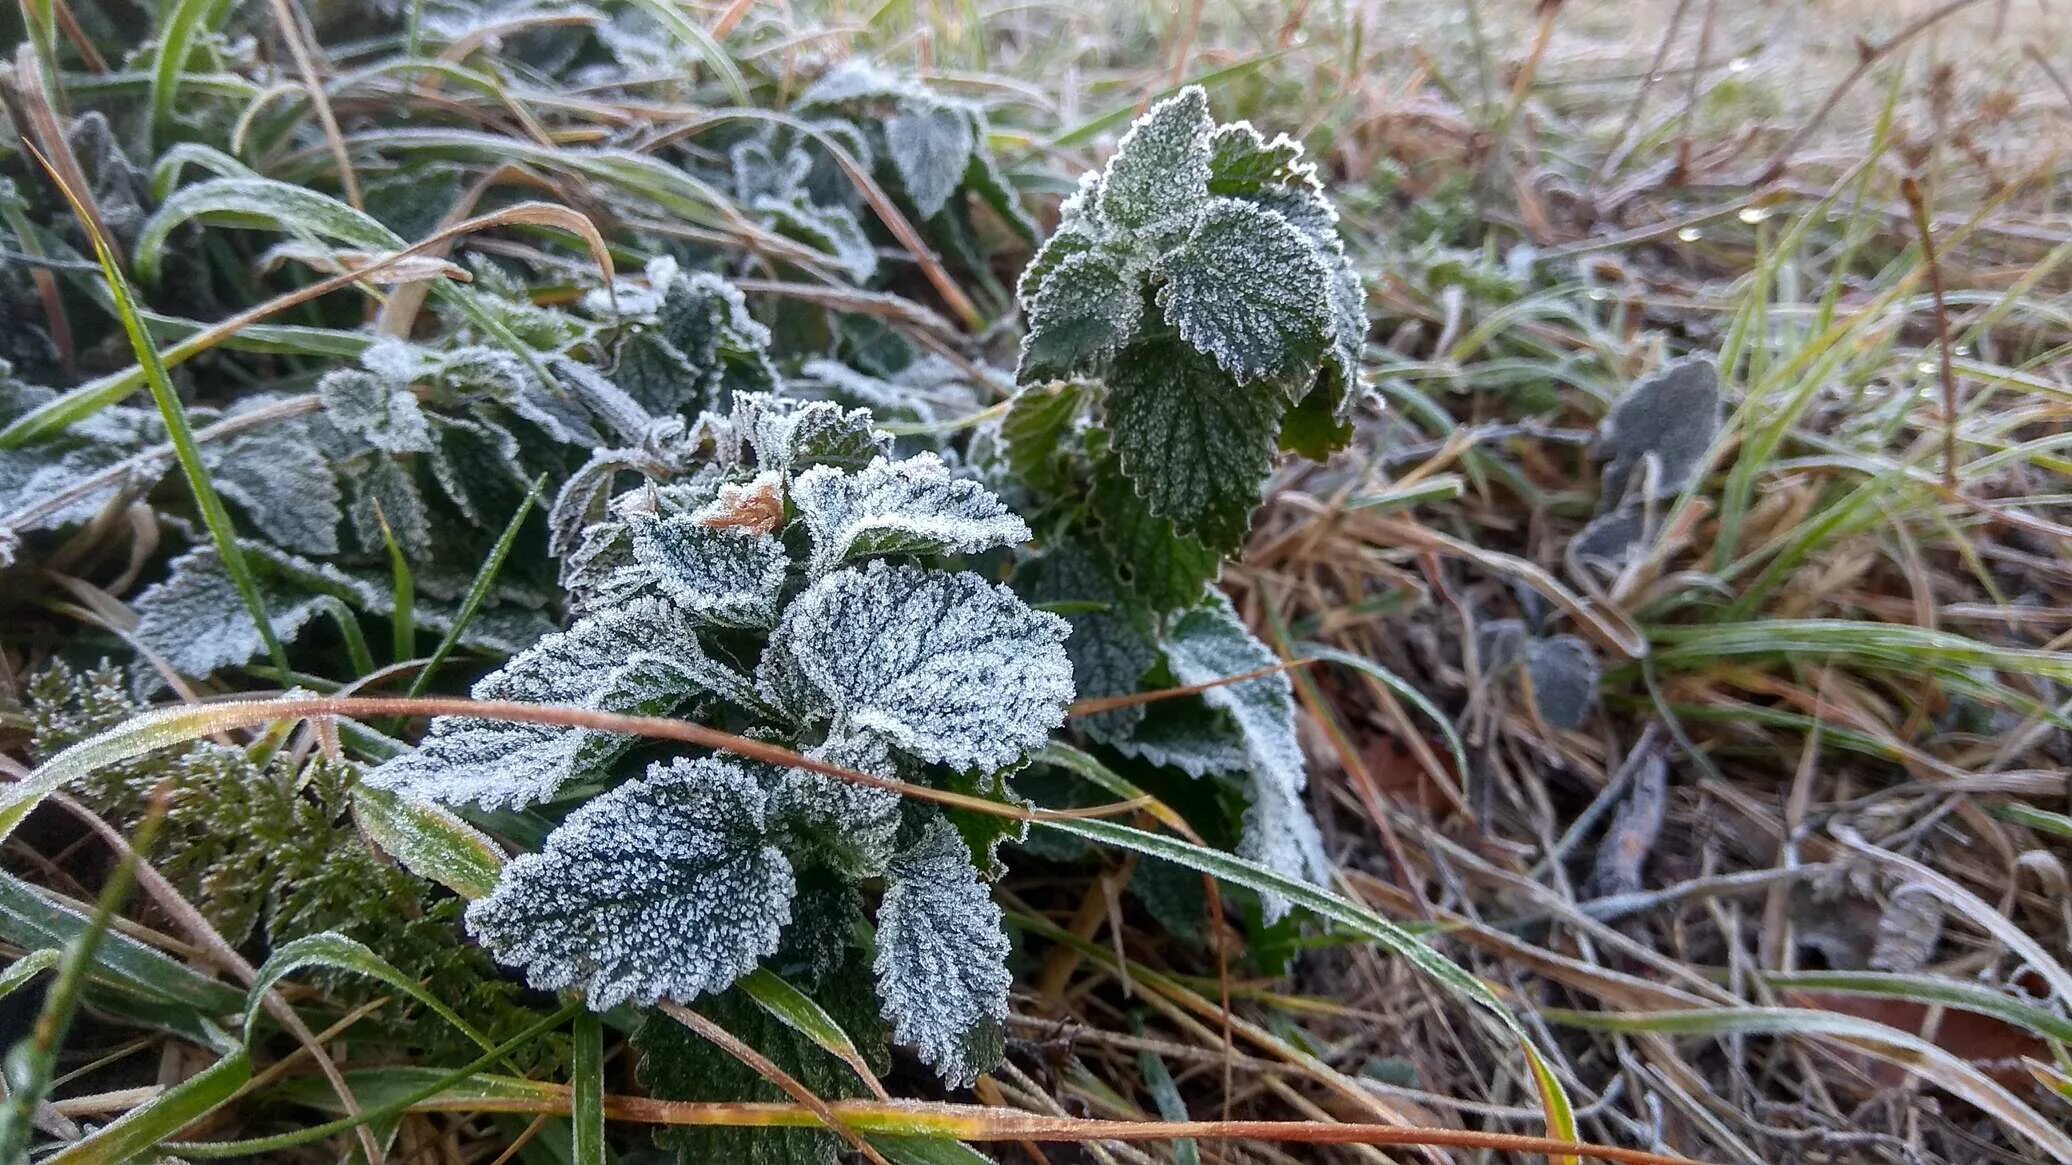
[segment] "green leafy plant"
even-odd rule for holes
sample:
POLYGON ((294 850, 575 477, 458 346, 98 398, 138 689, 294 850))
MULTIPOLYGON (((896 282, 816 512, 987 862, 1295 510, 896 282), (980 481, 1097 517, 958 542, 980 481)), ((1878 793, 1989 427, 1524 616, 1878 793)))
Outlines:
MULTIPOLYGON (((1030 608, 1004 587, 941 562, 1019 544, 1029 530, 978 482, 954 477, 932 454, 894 461, 866 412, 739 393, 731 415, 700 418, 705 457, 690 474, 623 492, 586 536, 588 569, 577 573, 578 622, 521 653, 475 686, 474 696, 576 705, 602 711, 684 715, 792 748, 821 765, 1012 802, 1005 778, 1061 724, 1072 690, 1063 619, 1030 608)), ((504 810, 580 804, 551 827, 538 851, 513 860, 493 894, 468 908, 468 927, 486 949, 543 988, 581 988, 593 1007, 693 1000, 722 991, 773 958, 824 966, 845 959, 862 882, 882 883, 873 968, 892 1031, 951 1083, 967 1083, 999 1057, 1009 978, 1000 917, 981 880, 1001 836, 990 823, 817 772, 720 756, 629 755, 636 741, 594 731, 447 717, 437 721, 419 749, 372 770, 369 783, 412 797, 504 810)))

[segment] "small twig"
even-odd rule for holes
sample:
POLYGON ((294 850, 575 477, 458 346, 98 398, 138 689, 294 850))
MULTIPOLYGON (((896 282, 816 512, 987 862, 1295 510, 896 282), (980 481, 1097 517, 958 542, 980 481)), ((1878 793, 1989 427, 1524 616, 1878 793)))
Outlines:
POLYGON ((1943 279, 1933 237, 1934 227, 1924 194, 1918 181, 1910 175, 1900 181, 1900 189, 1911 210, 1922 248, 1932 296, 1939 357, 1938 364, 1943 404, 1943 485, 1950 490, 1958 490, 1957 465, 1957 428, 1959 413, 1959 397, 1952 364, 1952 351, 1943 279))

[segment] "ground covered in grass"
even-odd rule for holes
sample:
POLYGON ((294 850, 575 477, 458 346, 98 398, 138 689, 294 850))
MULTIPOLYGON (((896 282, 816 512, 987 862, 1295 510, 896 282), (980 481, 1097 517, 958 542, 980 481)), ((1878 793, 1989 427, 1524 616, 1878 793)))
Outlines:
POLYGON ((6 1159, 482 1162, 1469 1161, 1582 1148, 1609 1161, 2072 1162, 2072 354, 2066 14, 2015 3, 1200 3, 1153 7, 895 0, 877 4, 25 0, 0 18, 0 498, 0 927, 6 1159), (762 865, 729 871, 723 910, 515 939, 505 875, 647 893, 597 838, 754 819, 762 865), (1215 167, 1133 187, 1115 148, 1138 116, 1200 100, 1223 129, 1215 167), (1231 285, 1254 348, 1208 344, 1172 301, 1209 302, 1231 285), (653 924, 673 952, 674 992, 601 967, 653 924), (472 793, 434 805, 404 773, 449 734, 472 793), (830 776, 852 781, 824 833, 762 825, 830 776), (961 652, 918 729, 891 704, 942 642, 961 652), (777 562, 766 594, 697 571, 746 538, 777 562), (678 656, 644 611, 645 586, 709 620, 678 656), (528 725, 458 718, 474 695, 561 709, 528 725), (906 516, 871 527, 852 511, 869 482, 906 516), (689 659, 754 678, 671 689, 689 659), (927 577, 928 614, 867 588, 927 577), (789 911, 759 947, 758 894, 789 911), (711 779, 674 803, 666 765, 711 779))

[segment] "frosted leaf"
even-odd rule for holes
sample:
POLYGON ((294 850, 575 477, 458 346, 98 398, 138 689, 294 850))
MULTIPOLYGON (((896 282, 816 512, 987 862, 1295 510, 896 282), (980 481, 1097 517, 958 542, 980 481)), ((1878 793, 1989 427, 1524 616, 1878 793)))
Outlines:
MULTIPOLYGON (((783 769, 772 790, 772 819, 797 843, 786 845, 791 852, 812 855, 812 860, 852 878, 870 878, 883 874, 892 856, 902 818, 903 798, 897 793, 798 768, 783 769)), ((896 765, 885 745, 871 737, 833 738, 805 752, 813 759, 882 777, 897 776, 896 765)))
POLYGON ((913 1047, 950 1087, 967 1087, 998 1061, 1004 1049, 1003 1029, 1012 979, 1006 965, 1009 948, 999 909, 980 882, 964 840, 939 818, 929 824, 918 843, 893 860, 877 919, 877 952, 874 965, 880 997, 897 1041, 913 1047))
MULTIPOLYGON (((1204 702, 1229 714, 1237 727, 1250 763, 1248 790, 1250 803, 1239 853, 1286 875, 1319 883, 1327 881, 1331 868, 1300 795, 1306 784, 1306 764, 1296 733, 1293 687, 1285 672, 1278 671, 1239 683, 1220 683, 1202 692, 1204 702)), ((1201 686, 1280 664, 1278 657, 1251 634, 1220 595, 1216 602, 1186 612, 1174 622, 1164 644, 1168 664, 1179 684, 1201 686)), ((1286 903, 1267 895, 1268 918, 1279 918, 1288 908, 1286 903)))
POLYGON ((909 97, 926 92, 912 83, 892 75, 861 58, 853 58, 830 70, 801 93, 794 104, 802 110, 825 106, 842 105, 865 100, 909 97))
POLYGON ((1245 744, 1227 713, 1192 700, 1163 700, 1144 707, 1140 722, 1128 735, 1109 742, 1119 753, 1155 765, 1174 768, 1197 780, 1212 776, 1243 776, 1252 770, 1245 744))
MULTIPOLYGON (((586 617, 569 630, 545 637, 476 684, 471 693, 477 699, 572 705, 606 712, 664 715, 696 696, 710 694, 753 708, 760 705, 746 680, 703 652, 683 615, 667 602, 651 598, 586 617)), ((632 738, 591 730, 460 717, 440 717, 417 750, 388 761, 366 774, 370 785, 448 803, 472 803, 488 808, 533 804, 553 797, 567 783, 598 771, 635 742, 632 738)))
POLYGON ((1269 141, 1247 121, 1218 125, 1209 137, 1209 176, 1206 190, 1212 195, 1258 200, 1278 199, 1291 190, 1323 195, 1314 164, 1304 161, 1304 146, 1284 133, 1269 141))
POLYGON ((407 381, 395 381, 371 371, 356 369, 339 369, 325 374, 316 383, 316 393, 331 423, 343 432, 356 435, 372 446, 387 453, 426 452, 432 448, 430 430, 422 410, 407 381))
POLYGON ((1644 506, 1629 506, 1601 513, 1585 526, 1571 541, 1567 553, 1576 563, 1589 563, 1608 567, 1615 571, 1623 568, 1636 548, 1648 535, 1647 515, 1644 506))
POLYGON ((1091 506, 1098 517, 1096 532, 1117 577, 1126 592, 1157 610, 1174 610, 1195 604, 1221 571, 1221 557, 1204 543, 1179 533, 1171 521, 1151 512, 1142 496, 1121 471, 1116 458, 1107 457, 1094 465, 1091 506))
POLYGON ((339 468, 351 496, 348 511, 361 549, 370 554, 387 554, 383 523, 408 560, 431 558, 434 538, 425 505, 411 472, 387 456, 368 455, 339 468))
POLYGON ((842 272, 858 283, 866 282, 876 273, 878 262, 877 252, 854 211, 843 205, 823 205, 807 202, 802 193, 787 200, 766 197, 749 204, 749 209, 767 217, 779 233, 809 244, 827 255, 842 272))
POLYGON ((1067 255, 1053 266, 1024 302, 1030 325, 1022 345, 1018 379, 1024 381, 1061 377, 1099 368, 1138 333, 1142 314, 1141 266, 1124 255, 1106 250, 1082 250, 1067 255))
POLYGON ((1581 728, 1596 703, 1601 668, 1594 651, 1587 642, 1575 636, 1563 635, 1530 641, 1527 648, 1526 663, 1531 678, 1534 700, 1542 718, 1551 726, 1567 729, 1581 728))
POLYGON ((885 121, 884 132, 888 152, 907 194, 922 219, 932 218, 941 210, 962 181, 977 143, 970 115, 960 107, 943 103, 918 101, 903 104, 899 111, 885 121))
POLYGON ((978 145, 974 150, 963 180, 965 185, 996 213, 1009 229, 1030 243, 1036 242, 1039 236, 1037 227, 1024 208, 1019 194, 1003 173, 986 142, 989 130, 984 114, 974 114, 975 134, 978 145))
POLYGON ((777 382, 766 353, 770 338, 767 329, 753 319, 740 292, 724 280, 706 273, 684 275, 671 264, 651 264, 649 274, 660 290, 653 298, 653 323, 621 342, 610 376, 611 382, 651 415, 690 413, 722 404, 727 390, 765 391, 777 382))
POLYGON ((244 510, 254 528, 272 542, 297 553, 329 555, 339 551, 337 529, 344 516, 342 492, 335 475, 312 442, 307 424, 287 422, 240 434, 227 441, 203 446, 203 459, 219 492, 244 510))
POLYGON ((745 482, 728 482, 721 484, 715 498, 690 515, 695 522, 703 527, 740 532, 767 534, 777 534, 787 523, 782 476, 775 471, 766 471, 745 482))
POLYGON ((1635 383, 1615 404, 1599 428, 1600 446, 1612 458, 1605 471, 1602 495, 1613 507, 1625 501, 1635 474, 1642 472, 1642 459, 1652 456, 1658 460, 1658 472, 1648 487, 1647 498, 1660 501, 1680 494, 1704 458, 1720 427, 1723 402, 1717 368, 1709 358, 1699 357, 1673 364, 1635 383))
POLYGON ((1081 383, 1061 383, 1048 388, 1029 386, 1018 392, 1001 424, 1001 436, 1006 447, 1008 462, 1016 477, 1034 487, 1051 493, 1065 489, 1067 480, 1062 453, 1077 424, 1089 389, 1081 383))
POLYGON ((435 445, 429 459, 435 481, 468 521, 478 526, 501 527, 532 484, 521 467, 519 441, 507 430, 488 421, 440 417, 434 423, 435 445))
POLYGON ((514 858, 493 894, 467 907, 468 929, 498 962, 524 968, 529 984, 541 990, 580 989, 592 1010, 605 1011, 629 1001, 643 1006, 665 999, 686 1002, 729 986, 777 949, 781 932, 790 920, 795 884, 790 862, 766 839, 766 796, 750 769, 719 758, 676 759, 584 804, 552 832, 543 851, 514 858))
POLYGON ((1133 346, 1119 358, 1109 380, 1108 427, 1123 470, 1153 512, 1171 520, 1180 532, 1196 537, 1220 553, 1233 550, 1241 543, 1275 455, 1275 434, 1284 404, 1277 392, 1263 387, 1236 386, 1209 360, 1184 343, 1172 339, 1133 346))
POLYGON ((1234 199, 1214 199, 1184 244, 1161 260, 1156 273, 1165 281, 1157 296, 1165 318, 1186 341, 1242 382, 1272 379, 1295 389, 1306 389, 1332 337, 1334 327, 1328 269, 1314 244, 1280 215, 1234 199))
POLYGON ((637 519, 631 525, 634 560, 659 590, 696 621, 720 627, 767 628, 775 624, 779 597, 790 563, 782 545, 771 535, 735 529, 717 529, 687 515, 663 520, 637 519))
POLYGON ((1098 202, 1101 213, 1111 223, 1126 229, 1171 228, 1171 223, 1191 221, 1206 197, 1209 178, 1209 137, 1214 127, 1208 112, 1206 92, 1198 86, 1191 86, 1151 107, 1122 138, 1105 169, 1098 202))
MULTIPOLYGON (((1073 670, 1077 700, 1090 700, 1134 694, 1140 690, 1143 676, 1159 663, 1159 653, 1151 634, 1149 613, 1129 607, 1111 577, 1107 565, 1088 548, 1066 541, 1021 568, 1016 577, 1017 587, 1034 602, 1092 605, 1097 609, 1076 610, 1065 616, 1072 629, 1064 647, 1073 670)), ((1074 727, 1096 741, 1112 741, 1126 737, 1145 717, 1147 705, 1135 704, 1073 719, 1074 727)))
POLYGON ((734 425, 744 434, 755 453, 758 467, 790 474, 821 465, 844 469, 860 469, 891 452, 891 436, 877 429, 869 409, 847 409, 827 401, 800 402, 759 394, 741 394, 735 398, 734 425))
POLYGON ((827 466, 814 467, 795 478, 790 496, 813 541, 809 575, 817 577, 852 559, 893 554, 945 555, 970 554, 997 547, 1017 545, 1032 537, 1028 527, 979 482, 953 476, 936 455, 925 453, 893 463, 879 458, 858 473, 846 473, 827 466))
POLYGON ((770 651, 783 650, 791 659, 769 670, 772 686, 792 699, 808 699, 833 721, 835 734, 868 733, 919 759, 960 769, 999 769, 1017 761, 1061 724, 1073 693, 1071 668, 1062 647, 1070 626, 1056 616, 1031 609, 1005 587, 990 585, 976 574, 931 571, 874 560, 862 569, 846 568, 823 577, 792 602, 770 651))
MULTIPOLYGON (((265 644, 244 600, 212 546, 195 548, 173 560, 168 578, 145 592, 131 603, 138 616, 134 638, 181 675, 204 677, 222 668, 244 664, 265 652, 265 644)), ((295 587, 268 575, 258 577, 260 598, 274 632, 284 642, 292 641, 307 624, 338 599, 295 587)))

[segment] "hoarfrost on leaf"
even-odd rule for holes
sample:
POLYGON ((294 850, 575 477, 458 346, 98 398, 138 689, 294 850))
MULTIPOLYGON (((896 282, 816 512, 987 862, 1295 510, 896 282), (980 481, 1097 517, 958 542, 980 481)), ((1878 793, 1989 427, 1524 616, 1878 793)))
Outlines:
POLYGON ((784 702, 801 702, 833 721, 835 735, 869 734, 921 760, 961 769, 999 769, 1017 761, 1062 723, 1073 692, 1071 668, 1061 645, 1071 629, 1061 618, 1029 608, 1007 588, 991 585, 975 574, 932 571, 874 560, 865 567, 839 569, 816 582, 791 603, 766 655, 765 682, 784 702), (781 650, 788 658, 770 666, 767 654, 781 650))
MULTIPOLYGON (((1321 883, 1328 879, 1330 870, 1317 829, 1299 795, 1306 785, 1305 761, 1297 736, 1292 685, 1283 670, 1236 683, 1218 682, 1281 664, 1279 658, 1246 629, 1226 600, 1221 598, 1187 612, 1175 621, 1164 643, 1168 664, 1181 685, 1216 684, 1202 692, 1204 702, 1229 714, 1236 724, 1250 763, 1248 809, 1239 853, 1288 876, 1321 883)), ((1288 904, 1269 894, 1264 900, 1269 919, 1285 915, 1288 904)))
POLYGON ((312 442, 307 424, 298 420, 240 434, 228 441, 205 446, 203 458, 221 494, 242 508, 260 533, 280 547, 302 554, 329 555, 339 551, 337 529, 344 516, 342 492, 335 474, 312 442))
POLYGON ((846 473, 824 465, 806 471, 794 481, 790 496, 813 541, 809 573, 816 578, 852 559, 892 554, 970 554, 997 547, 1017 545, 1032 537, 1028 527, 979 482, 954 476, 936 455, 926 453, 895 462, 878 459, 858 473, 846 473))
POLYGON ((733 423, 755 452, 758 468, 791 474, 822 465, 842 469, 861 469, 891 452, 891 437, 878 429, 868 408, 847 409, 828 401, 799 402, 761 394, 740 394, 735 398, 733 423))
POLYGON ((1610 455, 1601 492, 1609 507, 1623 505, 1637 473, 1645 473, 1644 459, 1654 457, 1659 468, 1646 486, 1646 501, 1673 498, 1687 485, 1718 433, 1723 403, 1717 367, 1710 359, 1699 357, 1675 363, 1635 383, 1616 403, 1600 427, 1600 444, 1610 455))
POLYGON ((1275 455, 1275 431, 1284 405, 1278 394, 1267 388, 1236 386, 1207 358, 1175 339, 1132 346, 1118 361, 1109 383, 1108 426, 1124 472, 1152 511, 1171 520, 1180 531, 1200 539, 1218 552, 1234 551, 1242 540, 1275 455))
MULTIPOLYGON (((816 863, 833 868, 849 878, 868 878, 883 874, 892 856, 902 816, 903 800, 898 793, 798 768, 784 769, 772 791, 771 815, 776 825, 795 836, 794 852, 811 853, 816 863)), ((868 737, 834 738, 805 752, 809 758, 876 776, 891 777, 897 774, 895 763, 884 743, 868 737)))
POLYGON ((1165 318, 1191 346, 1213 358, 1219 366, 1242 382, 1273 380, 1297 395, 1308 388, 1333 336, 1334 322, 1329 272, 1315 245, 1280 215, 1236 199, 1214 199, 1186 241, 1162 260, 1155 273, 1165 281, 1157 296, 1165 318))
POLYGON ((678 758, 584 804, 553 831, 542 851, 513 859, 494 893, 467 908, 468 928, 498 962, 524 968, 529 982, 541 990, 581 989, 592 1009, 602 1012, 625 1002, 686 1001, 725 989, 777 949, 782 929, 790 922, 795 883, 790 862, 767 839, 766 796, 752 769, 731 760, 678 758))
MULTIPOLYGON (((585 617, 568 630, 544 638, 474 685, 474 698, 568 705, 623 714, 664 715, 696 696, 710 694, 750 707, 760 704, 747 680, 703 652, 686 617, 671 603, 651 597, 585 617)), ((369 784, 447 803, 473 803, 486 808, 529 805, 552 797, 567 783, 598 770, 634 743, 630 738, 594 730, 463 717, 439 717, 417 751, 393 759, 367 773, 369 784)))
POLYGON ((1190 221, 1207 195, 1209 176, 1209 137, 1215 127, 1208 112, 1206 92, 1198 86, 1191 86, 1155 105, 1125 133, 1105 170, 1099 197, 1099 210, 1108 221, 1125 229, 1170 228, 1169 224, 1190 221))
POLYGON ((342 431, 359 437, 375 448, 388 453, 428 452, 431 448, 431 434, 424 413, 407 380, 399 382, 369 370, 338 369, 321 376, 316 385, 316 393, 330 422, 342 431))
POLYGON ((894 858, 878 916, 876 974, 880 996, 897 1041, 913 1047, 950 1087, 966 1087, 997 1062, 1004 1049, 1003 1027, 1012 979, 1005 963, 1010 949, 1001 925, 1001 912, 979 880, 968 848, 954 828, 936 818, 912 848, 894 858))
POLYGON ((940 212, 963 179, 976 143, 972 118, 964 109, 945 103, 909 102, 883 124, 890 157, 910 198, 922 218, 932 218, 940 212))
POLYGON ((767 533, 715 527, 686 514, 665 519, 641 518, 631 521, 635 567, 651 579, 656 588, 696 621, 727 628, 768 628, 776 622, 779 596, 790 564, 781 542, 767 533))
POLYGON ((1566 729, 1581 728, 1596 702, 1602 667, 1588 642, 1574 636, 1562 635, 1532 641, 1527 645, 1526 664, 1531 679, 1534 701, 1542 717, 1549 725, 1566 729))
POLYGON ((1123 254, 1106 250, 1082 250, 1066 254, 1034 285, 1025 284, 1029 329, 1022 346, 1018 379, 1026 382, 1098 370, 1137 333, 1142 312, 1142 266, 1123 254))

